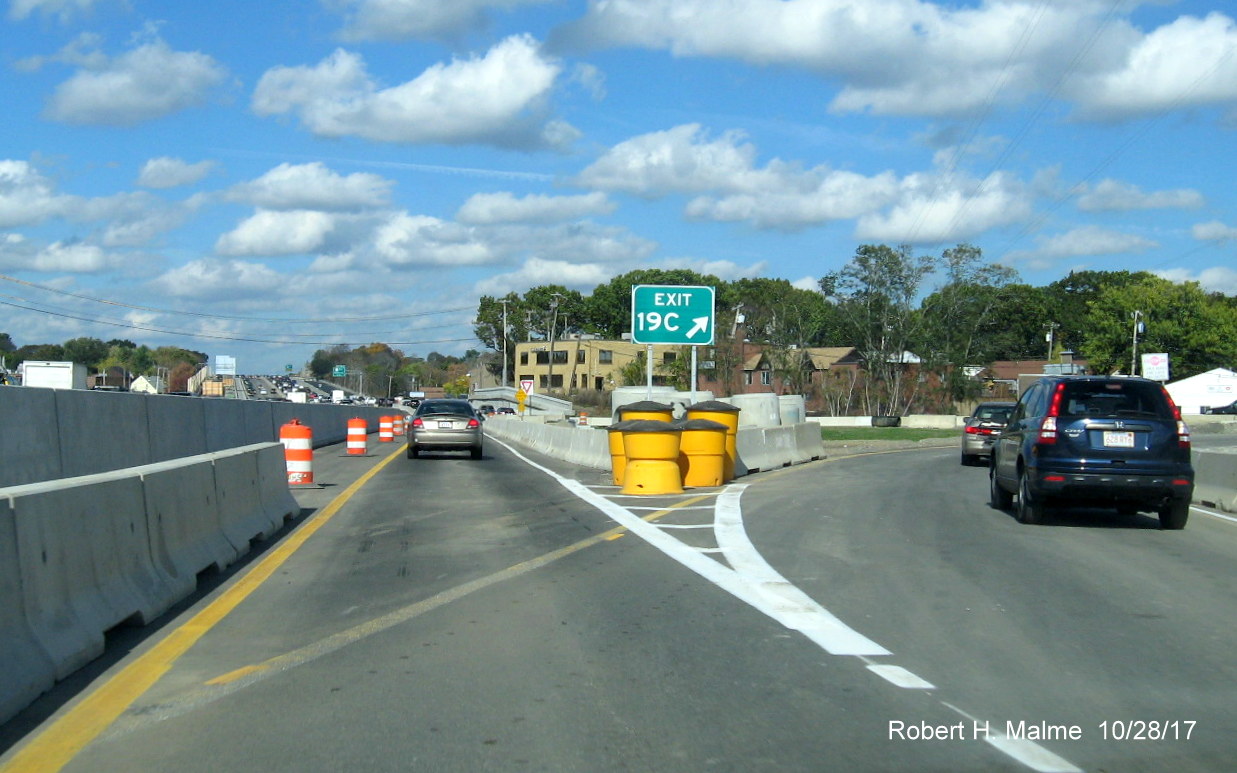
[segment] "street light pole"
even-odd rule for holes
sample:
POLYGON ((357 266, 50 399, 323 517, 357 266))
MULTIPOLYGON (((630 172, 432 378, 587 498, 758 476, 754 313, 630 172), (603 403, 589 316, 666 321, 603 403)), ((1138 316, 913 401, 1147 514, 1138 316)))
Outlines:
POLYGON ((501 385, 505 388, 508 384, 508 366, 507 343, 507 305, 510 301, 506 298, 499 300, 503 307, 502 328, 502 381, 501 385))
POLYGON ((1144 327, 1142 320, 1143 314, 1140 310, 1136 310, 1131 314, 1133 321, 1132 343, 1131 376, 1137 375, 1137 354, 1139 334, 1144 327))
POLYGON ((553 299, 551 303, 552 318, 549 333, 549 365, 547 381, 547 393, 551 393, 553 386, 554 342, 555 332, 557 325, 557 310, 560 298, 565 297, 560 293, 552 293, 553 299))

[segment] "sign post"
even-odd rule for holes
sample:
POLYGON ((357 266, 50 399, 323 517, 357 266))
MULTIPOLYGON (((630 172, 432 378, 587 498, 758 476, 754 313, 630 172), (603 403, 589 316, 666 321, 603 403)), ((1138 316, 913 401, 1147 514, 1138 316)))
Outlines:
POLYGON ((632 342, 646 345, 646 370, 648 394, 651 399, 652 390, 653 344, 692 346, 691 390, 694 395, 697 378, 695 346, 714 344, 714 320, 715 288, 706 286, 635 285, 631 293, 632 342))

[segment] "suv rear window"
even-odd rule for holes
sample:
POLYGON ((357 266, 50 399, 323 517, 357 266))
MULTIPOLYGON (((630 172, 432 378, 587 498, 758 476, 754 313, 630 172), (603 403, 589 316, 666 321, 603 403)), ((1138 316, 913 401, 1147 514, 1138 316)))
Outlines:
POLYGON ((1066 382, 1060 405, 1060 415, 1064 417, 1125 418, 1150 418, 1173 420, 1174 416, 1161 388, 1152 383, 1137 381, 1077 381, 1066 382))

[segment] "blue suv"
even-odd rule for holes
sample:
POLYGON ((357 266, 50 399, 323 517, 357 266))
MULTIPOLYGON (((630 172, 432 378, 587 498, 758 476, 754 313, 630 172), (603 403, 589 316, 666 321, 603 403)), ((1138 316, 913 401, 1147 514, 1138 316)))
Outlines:
POLYGON ((1017 498, 1015 513, 1020 523, 1040 523, 1051 505, 1111 506, 1128 515, 1141 511, 1156 511, 1163 529, 1182 529, 1187 521, 1194 483, 1189 430, 1165 389, 1157 382, 1135 377, 1047 376, 1033 383, 1021 396, 993 448, 989 471, 991 504, 997 509, 1008 510, 1017 498))

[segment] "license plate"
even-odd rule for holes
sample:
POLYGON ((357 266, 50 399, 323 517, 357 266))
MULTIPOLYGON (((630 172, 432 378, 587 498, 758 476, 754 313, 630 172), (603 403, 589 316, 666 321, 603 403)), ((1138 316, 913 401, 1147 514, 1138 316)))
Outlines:
POLYGON ((438 424, 439 429, 451 429, 453 425, 452 422, 446 421, 440 421, 438 424))
POLYGON ((1134 432, 1125 432, 1105 431, 1103 434, 1103 444, 1105 447, 1122 448, 1134 448, 1134 432))

